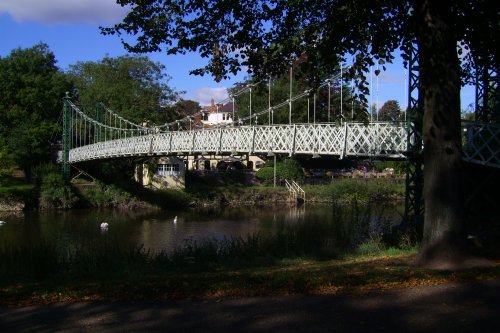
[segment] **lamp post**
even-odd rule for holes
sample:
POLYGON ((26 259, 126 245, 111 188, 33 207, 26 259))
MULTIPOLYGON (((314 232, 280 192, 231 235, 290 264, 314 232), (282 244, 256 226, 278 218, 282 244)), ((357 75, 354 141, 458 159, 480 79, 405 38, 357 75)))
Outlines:
POLYGON ((269 151, 267 155, 269 157, 273 157, 273 180, 274 186, 275 188, 277 184, 276 179, 276 155, 273 151, 269 151))
POLYGON ((274 167, 273 174, 274 186, 276 189, 276 184, 277 186, 276 181, 276 155, 274 155, 274 167))

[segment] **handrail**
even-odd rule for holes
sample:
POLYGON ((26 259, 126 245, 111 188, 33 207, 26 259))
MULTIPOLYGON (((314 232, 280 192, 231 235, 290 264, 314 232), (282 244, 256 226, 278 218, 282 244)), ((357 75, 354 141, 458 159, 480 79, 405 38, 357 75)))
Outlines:
POLYGON ((291 180, 291 183, 295 190, 297 194, 297 196, 301 198, 305 201, 305 191, 293 180, 291 180))
POLYGON ((287 179, 284 179, 285 183, 285 185, 290 193, 290 197, 294 200, 296 200, 301 199, 304 203, 305 201, 305 191, 293 180, 288 181, 287 179))

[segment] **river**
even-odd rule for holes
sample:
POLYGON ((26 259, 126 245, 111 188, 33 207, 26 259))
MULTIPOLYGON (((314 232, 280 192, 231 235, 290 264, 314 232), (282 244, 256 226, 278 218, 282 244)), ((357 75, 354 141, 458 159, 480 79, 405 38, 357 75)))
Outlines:
POLYGON ((371 230, 397 223, 401 220, 402 209, 400 205, 396 206, 378 205, 374 206, 344 207, 328 205, 305 205, 300 207, 280 206, 226 208, 217 210, 209 209, 191 209, 183 211, 133 211, 108 209, 32 212, 17 214, 0 213, 0 219, 6 222, 0 226, 0 245, 7 244, 28 245, 43 240, 69 246, 102 237, 116 240, 121 246, 141 246, 152 251, 169 251, 186 243, 186 241, 202 241, 206 239, 221 239, 242 236, 258 232, 262 233, 273 232, 284 225, 312 221, 316 223, 326 223, 337 219, 339 223, 347 224, 338 229, 349 233, 352 229, 349 225, 362 223, 371 230), (109 224, 108 230, 101 230, 100 225, 103 221, 109 224), (173 221, 177 215, 177 222, 173 221))

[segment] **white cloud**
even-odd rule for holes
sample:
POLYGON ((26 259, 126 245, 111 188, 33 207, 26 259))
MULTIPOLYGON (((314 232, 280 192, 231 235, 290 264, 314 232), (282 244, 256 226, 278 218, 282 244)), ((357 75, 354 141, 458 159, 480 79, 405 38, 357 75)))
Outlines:
POLYGON ((216 103, 225 99, 228 98, 227 88, 223 87, 212 88, 208 87, 197 88, 193 93, 193 100, 198 101, 202 105, 210 105, 212 97, 216 103))
MULTIPOLYGON (((378 77, 379 77, 379 83, 382 84, 403 84, 404 82, 404 77, 402 76, 398 76, 389 74, 386 72, 381 72, 378 77)), ((376 76, 374 76, 373 78, 374 82, 376 80, 376 76)))
POLYGON ((0 14, 8 14, 14 18, 17 22, 35 22, 47 24, 83 23, 94 24, 107 24, 119 22, 125 15, 128 9, 124 8, 117 4, 115 0, 0 0, 0 14))

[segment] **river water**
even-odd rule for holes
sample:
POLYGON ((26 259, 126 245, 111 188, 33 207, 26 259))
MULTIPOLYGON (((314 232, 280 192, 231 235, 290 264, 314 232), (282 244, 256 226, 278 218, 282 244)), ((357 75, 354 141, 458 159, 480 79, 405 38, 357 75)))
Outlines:
POLYGON ((0 213, 0 220, 6 221, 0 227, 0 245, 9 244, 28 245, 41 240, 57 242, 66 246, 104 237, 111 237, 119 242, 120 246, 141 246, 152 251, 171 250, 184 244, 188 241, 202 241, 206 239, 219 239, 243 236, 258 232, 272 232, 284 225, 312 221, 316 223, 328 223, 339 218, 338 223, 346 224, 362 221, 372 230, 382 224, 387 225, 401 222, 402 206, 376 205, 368 208, 364 206, 354 208, 328 205, 305 205, 300 207, 283 206, 226 208, 218 210, 208 209, 193 209, 182 211, 134 211, 106 209, 35 212, 29 212, 22 214, 14 214, 0 213), (108 231, 101 230, 100 225, 103 221, 109 224, 108 231), (177 215, 177 222, 173 221, 177 215))

